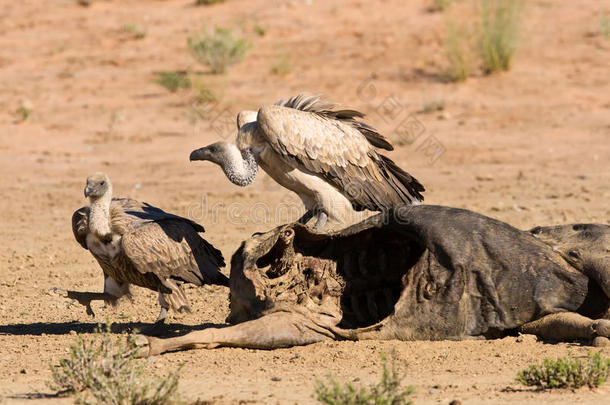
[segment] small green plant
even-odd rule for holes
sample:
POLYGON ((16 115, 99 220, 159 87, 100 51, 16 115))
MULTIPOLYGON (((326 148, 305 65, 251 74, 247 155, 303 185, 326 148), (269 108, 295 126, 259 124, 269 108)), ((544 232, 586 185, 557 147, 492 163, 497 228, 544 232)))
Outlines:
POLYGON ((447 9, 453 1, 454 0, 434 0, 433 10, 436 10, 443 11, 447 9))
POLYGON ((599 352, 594 354, 589 352, 586 359, 576 359, 569 355, 565 357, 554 360, 547 358, 544 359, 541 365, 531 365, 526 370, 519 371, 516 378, 518 382, 527 386, 535 386, 542 389, 565 388, 578 388, 586 385, 591 388, 601 386, 610 375, 610 358, 603 357, 599 352))
POLYGON ((512 60, 517 47, 520 26, 521 10, 522 9, 521 0, 482 0, 481 5, 481 17, 480 50, 482 61, 483 70, 487 75, 498 71, 510 69, 512 60))
POLYGON ((26 121, 31 115, 33 110, 27 106, 23 105, 18 108, 17 108, 16 112, 20 118, 21 121, 26 121))
POLYGON ((610 19, 609 17, 604 15, 600 15, 599 22, 600 32, 606 39, 610 39, 610 19))
POLYGON ((199 6, 200 5, 210 5, 218 3, 222 3, 226 1, 227 0, 196 0, 195 3, 195 5, 199 6))
POLYGON ((422 112, 425 113, 431 113, 435 112, 442 111, 445 109, 445 100, 441 99, 435 99, 437 100, 432 100, 428 101, 423 104, 422 112))
POLYGON ((146 31, 142 28, 135 24, 131 23, 123 26, 123 30, 131 35, 133 39, 141 39, 145 37, 146 35, 146 31))
POLYGON ((180 89, 185 89, 190 88, 192 84, 189 78, 186 73, 170 71, 157 72, 156 77, 157 75, 156 83, 166 88, 172 92, 174 92, 180 89))
POLYGON ((202 81, 194 78, 192 83, 195 91, 195 103, 212 103, 218 101, 219 99, 218 95, 209 87, 202 81))
POLYGON ((406 398, 414 392, 414 388, 410 386, 403 390, 400 389, 401 379, 396 371, 394 361, 389 367, 385 355, 381 352, 382 372, 381 380, 376 384, 374 384, 369 387, 357 387, 349 383, 342 386, 331 377, 328 384, 318 380, 316 383, 315 392, 317 400, 325 404, 334 405, 408 405, 413 404, 406 398))
POLYGON ((466 80, 470 76, 471 54, 470 37, 464 26, 457 26, 455 22, 448 18, 446 24, 446 29, 444 39, 444 45, 448 60, 449 66, 446 75, 449 80, 457 82, 466 80))
POLYGON ((245 39, 236 37, 230 29, 224 28, 216 27, 212 33, 204 28, 194 35, 188 38, 187 43, 192 54, 198 62, 209 66, 213 74, 224 73, 228 67, 243 60, 247 51, 250 47, 250 43, 245 39))
POLYGON ((253 27, 254 32, 259 36, 261 36, 261 37, 266 35, 267 30, 258 24, 255 24, 253 27))
POLYGON ((155 376, 151 376, 135 358, 138 349, 134 342, 135 338, 132 334, 126 340, 124 335, 112 337, 109 324, 103 329, 97 329, 92 340, 88 340, 79 334, 75 344, 71 346, 69 357, 60 360, 59 365, 50 366, 53 380, 48 386, 64 394, 77 394, 76 402, 80 404, 145 405, 161 405, 174 403, 173 399, 178 385, 179 377, 179 370, 162 379, 155 376))
POLYGON ((289 58, 285 55, 281 55, 277 60, 275 64, 271 67, 270 72, 271 74, 281 76, 285 76, 289 74, 290 72, 290 65, 289 58))

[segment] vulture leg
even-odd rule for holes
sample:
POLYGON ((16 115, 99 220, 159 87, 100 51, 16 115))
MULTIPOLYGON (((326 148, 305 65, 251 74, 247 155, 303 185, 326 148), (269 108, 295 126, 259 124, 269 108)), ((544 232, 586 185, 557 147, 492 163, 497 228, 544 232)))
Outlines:
POLYGON ((117 300, 123 296, 130 293, 128 283, 120 283, 115 280, 111 277, 106 277, 104 283, 104 293, 109 294, 110 298, 105 300, 107 304, 116 305, 117 300))
POLYGON ((163 324, 165 321, 169 307, 169 305, 165 299, 163 293, 159 292, 158 300, 161 307, 159 315, 155 323, 158 324, 163 324))
POLYGON ((303 216, 298 219, 297 222, 302 224, 306 224, 313 216, 314 215, 312 210, 307 210, 303 215, 303 216))
POLYGON ((144 357, 157 355, 169 351, 184 349, 227 347, 237 347, 259 349, 269 349, 310 344, 330 339, 334 336, 326 329, 316 324, 302 315, 294 313, 276 312, 257 319, 226 327, 213 327, 198 331, 194 331, 182 336, 167 338, 157 338, 141 335, 136 336, 136 345, 140 346, 139 355, 144 357))
POLYGON ((314 231, 321 229, 324 227, 327 221, 328 217, 327 213, 323 211, 320 211, 317 216, 317 220, 316 223, 313 228, 314 231))
POLYGON ((169 310, 170 306, 161 292, 159 292, 158 299, 161 309, 158 317, 154 324, 151 325, 142 329, 141 333, 152 336, 157 336, 161 335, 166 332, 165 320, 169 310))
POLYGON ((602 345, 607 342, 610 337, 610 320, 606 319, 600 319, 594 320, 576 313, 570 312, 562 312, 548 315, 534 321, 525 324, 520 327, 520 332, 527 334, 534 334, 544 339, 560 341, 569 341, 582 339, 592 341, 596 345, 602 345))

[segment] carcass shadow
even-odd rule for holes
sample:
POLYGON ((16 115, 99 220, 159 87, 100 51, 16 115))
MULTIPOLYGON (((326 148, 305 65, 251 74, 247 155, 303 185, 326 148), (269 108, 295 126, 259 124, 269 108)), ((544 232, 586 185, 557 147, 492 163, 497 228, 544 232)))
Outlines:
MULTIPOLYGON (((0 325, 0 335, 34 336, 49 335, 66 335, 72 332, 87 334, 95 333, 98 330, 105 330, 104 323, 60 322, 55 323, 49 322, 37 322, 35 323, 21 323, 0 325)), ((176 323, 172 323, 160 327, 159 333, 155 333, 155 336, 166 337, 180 336, 190 332, 210 328, 222 328, 230 325, 224 324, 205 323, 197 325, 187 325, 176 323)), ((151 327, 151 323, 133 322, 118 322, 110 324, 110 331, 116 334, 137 332, 147 334, 147 328, 151 327)))

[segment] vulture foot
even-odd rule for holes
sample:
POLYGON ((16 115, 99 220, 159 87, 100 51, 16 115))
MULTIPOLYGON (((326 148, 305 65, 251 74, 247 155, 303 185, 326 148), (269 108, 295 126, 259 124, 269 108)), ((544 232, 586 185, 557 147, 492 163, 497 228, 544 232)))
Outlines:
POLYGON ((167 308, 163 307, 162 306, 158 317, 154 324, 151 325, 142 329, 141 332, 142 333, 149 336, 159 336, 164 334, 168 330, 165 324, 165 320, 168 312, 167 308))
POLYGON ((147 336, 160 336, 164 335, 167 331, 168 330, 167 325, 163 322, 165 321, 158 321, 153 324, 145 327, 140 330, 141 333, 147 336))

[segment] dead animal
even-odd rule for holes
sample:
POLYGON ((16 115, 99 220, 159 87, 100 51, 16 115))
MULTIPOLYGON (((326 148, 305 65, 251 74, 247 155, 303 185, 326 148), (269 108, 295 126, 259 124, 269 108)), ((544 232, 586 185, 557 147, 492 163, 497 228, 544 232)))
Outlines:
POLYGON ((190 160, 207 160, 220 165, 230 181, 239 186, 247 186, 254 181, 259 166, 279 184, 297 194, 308 210, 299 221, 304 223, 316 217, 315 229, 322 229, 327 225, 344 227, 364 218, 360 211, 381 211, 407 203, 418 203, 423 200, 424 187, 413 177, 398 166, 389 158, 377 152, 377 148, 393 151, 391 143, 372 127, 359 120, 365 116, 356 110, 336 110, 336 104, 322 100, 317 96, 300 94, 285 101, 281 100, 272 105, 264 105, 257 111, 243 111, 238 114, 237 121, 238 128, 236 143, 218 142, 191 152, 190 160))
POLYGON ((495 338, 522 332, 557 341, 588 340, 600 345, 610 343, 609 249, 610 225, 570 225, 522 231, 500 221, 466 210, 437 206, 400 206, 336 233, 315 233, 300 224, 286 225, 246 240, 232 257, 230 284, 230 314, 227 320, 235 326, 206 329, 175 338, 161 339, 139 336, 138 340, 144 355, 154 355, 170 350, 185 348, 210 348, 225 346, 269 349, 302 345, 333 339, 459 340, 474 337, 495 338), (569 259, 570 252, 576 248, 581 253, 579 261, 569 259))
POLYGON ((198 234, 205 231, 202 226, 188 219, 171 214, 153 206, 130 199, 112 198, 112 184, 105 173, 96 173, 88 177, 84 197, 89 197, 91 205, 79 209, 73 214, 72 225, 75 238, 83 248, 88 249, 101 266, 105 277, 103 293, 57 290, 67 297, 71 298, 86 306, 88 314, 93 315, 91 300, 102 300, 114 305, 121 296, 129 295, 129 285, 135 285, 157 291, 161 308, 157 323, 163 324, 169 308, 177 311, 190 310, 187 298, 181 284, 188 283, 196 285, 213 284, 228 286, 228 278, 219 271, 225 264, 221 253, 198 234))

